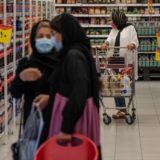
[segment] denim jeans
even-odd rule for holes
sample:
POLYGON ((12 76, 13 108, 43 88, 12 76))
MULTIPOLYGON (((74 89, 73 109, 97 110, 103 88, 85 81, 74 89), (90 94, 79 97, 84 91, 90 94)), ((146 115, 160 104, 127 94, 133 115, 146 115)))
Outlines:
POLYGON ((117 107, 126 107, 125 98, 123 97, 116 97, 114 98, 116 106, 117 107))

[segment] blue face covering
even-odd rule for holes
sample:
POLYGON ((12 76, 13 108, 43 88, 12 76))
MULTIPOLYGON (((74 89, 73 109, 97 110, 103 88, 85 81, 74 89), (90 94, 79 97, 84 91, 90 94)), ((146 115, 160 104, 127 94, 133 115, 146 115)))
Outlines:
POLYGON ((57 50, 58 50, 62 49, 63 45, 62 46, 62 42, 57 42, 55 38, 56 37, 52 37, 52 43, 57 50))
POLYGON ((39 38, 37 39, 36 40, 35 45, 37 50, 38 50, 39 53, 43 54, 47 54, 48 53, 53 49, 54 45, 52 41, 52 37, 51 39, 45 38, 39 38))

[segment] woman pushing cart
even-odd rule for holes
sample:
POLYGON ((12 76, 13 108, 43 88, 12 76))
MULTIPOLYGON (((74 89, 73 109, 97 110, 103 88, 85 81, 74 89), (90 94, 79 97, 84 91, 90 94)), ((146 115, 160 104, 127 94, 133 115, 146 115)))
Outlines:
MULTIPOLYGON (((101 47, 101 49, 106 49, 106 50, 110 48, 111 49, 106 52, 110 52, 111 55, 112 53, 112 57, 123 57, 126 56, 129 52, 130 51, 134 50, 134 58, 132 55, 132 57, 134 60, 134 67, 133 65, 134 73, 134 79, 135 81, 138 77, 137 70, 137 54, 136 49, 137 49, 139 44, 136 30, 135 30, 134 26, 128 23, 127 22, 127 18, 124 12, 120 10, 113 10, 111 17, 112 30, 111 31, 107 39, 101 47)), ((115 99, 116 108, 118 109, 118 112, 112 116, 112 118, 117 119, 121 119, 126 118, 126 116, 127 112, 125 107, 126 105, 125 98, 121 96, 113 98, 115 99)), ((108 62, 112 64, 114 60, 115 62, 115 58, 112 58, 112 62, 108 62)), ((119 63, 122 63, 122 58, 121 59, 119 58, 119 63)), ((127 59, 125 59, 125 63, 129 63, 127 59)), ((132 83, 133 81, 133 76, 132 78, 132 83)), ((113 68, 111 69, 114 69, 114 67, 112 66, 113 68)), ((130 57, 128 56, 127 56, 128 58, 130 57)), ((116 71, 118 71, 117 68, 116 71)), ((127 67, 129 66, 124 66, 127 67)))

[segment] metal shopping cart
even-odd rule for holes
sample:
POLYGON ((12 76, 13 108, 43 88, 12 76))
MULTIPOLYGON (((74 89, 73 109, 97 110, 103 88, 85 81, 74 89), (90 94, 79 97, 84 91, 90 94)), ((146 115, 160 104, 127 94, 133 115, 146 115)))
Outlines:
POLYGON ((97 67, 101 72, 101 79, 103 83, 103 87, 100 93, 100 102, 103 107, 103 119, 104 123, 108 125, 109 124, 111 123, 111 118, 107 113, 107 109, 117 109, 116 107, 112 108, 108 107, 104 104, 103 99, 105 97, 124 97, 126 100, 128 97, 128 101, 126 102, 126 106, 119 108, 122 109, 126 109, 125 119, 128 124, 133 124, 135 119, 136 119, 136 114, 135 112, 136 110, 134 106, 135 85, 135 54, 135 50, 130 51, 125 47, 113 47, 115 48, 110 48, 106 51, 99 49, 96 48, 95 54, 96 52, 96 63, 97 67), (119 53, 115 55, 115 49, 116 49, 119 48, 119 53))

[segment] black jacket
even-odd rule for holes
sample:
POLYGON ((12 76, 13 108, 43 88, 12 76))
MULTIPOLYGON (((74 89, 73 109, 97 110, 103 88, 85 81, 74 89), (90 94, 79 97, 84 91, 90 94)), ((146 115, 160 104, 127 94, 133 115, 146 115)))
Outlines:
MULTIPOLYGON (((30 38, 30 42, 32 50, 32 54, 28 57, 23 58, 19 63, 16 71, 16 75, 11 85, 11 88, 10 88, 12 96, 16 98, 20 98, 23 94, 24 96, 24 124, 29 114, 31 109, 32 103, 35 97, 40 94, 49 94, 50 84, 50 80, 52 72, 54 72, 55 66, 57 62, 57 56, 56 52, 54 48, 48 53, 44 54, 40 54, 37 50, 35 46, 35 42, 37 30, 39 25, 41 22, 41 21, 34 25, 31 31, 30 38), (20 72, 21 72, 25 69, 30 67, 37 68, 41 71, 42 75, 42 76, 38 81, 32 82, 23 82, 19 77, 20 72)), ((42 20, 48 22, 48 23, 50 22, 46 20, 42 20)))
MULTIPOLYGON (((19 63, 16 71, 16 75, 13 81, 12 81, 10 90, 13 97, 16 98, 21 98, 23 94, 24 96, 24 125, 30 112, 32 105, 32 103, 35 97, 40 94, 49 94, 50 84, 50 79, 51 75, 54 70, 53 68, 50 68, 44 65, 44 67, 41 63, 31 60, 27 57, 24 57, 19 63), (29 67, 37 68, 42 72, 42 76, 38 81, 32 82, 25 82, 21 80, 19 76, 20 72, 29 67)), ((56 59, 55 62, 56 64, 56 59)))

